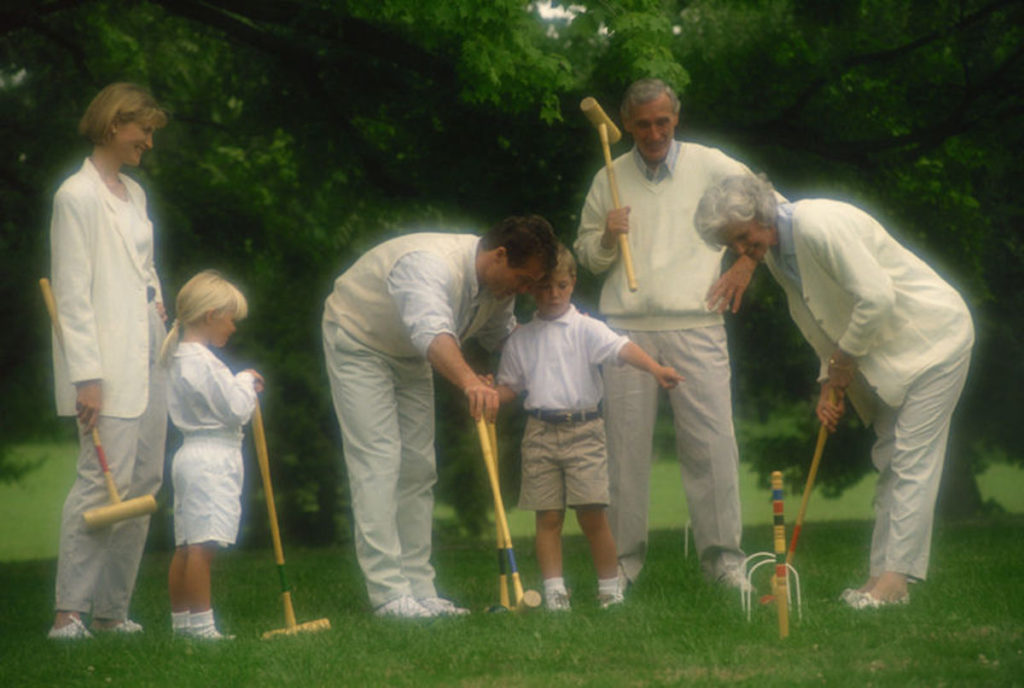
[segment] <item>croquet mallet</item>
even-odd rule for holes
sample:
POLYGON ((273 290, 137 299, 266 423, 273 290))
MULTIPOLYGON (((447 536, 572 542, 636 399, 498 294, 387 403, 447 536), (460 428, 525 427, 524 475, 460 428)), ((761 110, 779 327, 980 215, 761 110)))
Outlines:
MULTIPOLYGON (((802 527, 809 500, 815 481, 817 472, 823 453, 828 434, 827 428, 823 423, 819 430, 815 450, 809 470, 798 514, 793 529, 786 558, 786 565, 791 564, 802 527)), ((833 389, 830 397, 834 404, 837 398, 833 389)))
MULTIPOLYGON (((504 610, 511 609, 508 587, 508 580, 506 562, 506 554, 503 536, 499 521, 495 518, 495 524, 497 547, 497 556, 499 575, 499 596, 500 608, 504 610)), ((495 465, 500 467, 495 423, 487 423, 490 444, 495 465)))
MULTIPOLYGON (((482 417, 476 423, 484 460, 493 494, 496 524, 500 536, 499 547, 503 549, 508 563, 508 574, 511 580, 513 589, 513 599, 510 607, 506 588, 503 584, 502 589, 506 591, 501 597, 502 605, 507 608, 519 611, 528 608, 540 607, 541 599, 540 594, 532 589, 524 591, 517 567, 512 541, 501 494, 496 455, 496 433, 482 417)), ((504 574, 504 567, 499 550, 499 581, 504 574)))
POLYGON ((278 523, 269 468, 268 454, 264 428, 260 407, 257 401, 251 423, 254 442, 265 494, 276 563, 282 591, 281 596, 284 608, 285 628, 264 632, 262 638, 266 639, 278 635, 291 635, 301 632, 312 632, 331 629, 330 619, 323 618, 297 625, 291 598, 291 589, 285 573, 285 562, 278 523))
MULTIPOLYGON (((611 157, 610 144, 615 143, 621 139, 621 132, 603 110, 597 100, 592 97, 586 97, 581 101, 580 108, 591 123, 597 128, 599 135, 606 166, 607 175, 612 197, 614 209, 620 209, 621 205, 611 157)), ((620 252, 626 274, 628 289, 633 292, 637 291, 638 287, 628 239, 626 234, 620 234, 618 238, 620 252)))
MULTIPOLYGON (((95 508, 84 512, 83 517, 87 528, 94 530, 128 519, 152 514, 158 506, 152 494, 126 500, 121 499, 109 468, 99 435, 98 429, 94 426, 91 431, 91 436, 103 474, 110 501, 109 505, 95 508)), ((54 332, 59 346, 64 349, 63 335, 57 315, 56 304, 48 278, 42 278, 39 282, 45 304, 50 317, 54 332)))

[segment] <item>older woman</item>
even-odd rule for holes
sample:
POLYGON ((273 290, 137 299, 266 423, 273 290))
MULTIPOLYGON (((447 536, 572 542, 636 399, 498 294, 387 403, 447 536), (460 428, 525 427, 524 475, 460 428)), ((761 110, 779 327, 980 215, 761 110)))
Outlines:
POLYGON ((125 500, 156 492, 161 485, 166 429, 166 405, 163 375, 154 361, 165 332, 161 290, 153 259, 153 228, 147 214, 145 193, 135 181, 119 172, 123 166, 138 167, 142 154, 152 148, 153 131, 166 123, 166 114, 145 90, 133 84, 117 83, 105 87, 88 106, 78 131, 93 142, 93 150, 80 169, 62 184, 55 195, 51 228, 52 282, 64 341, 54 341, 55 388, 58 414, 77 417, 80 440, 76 479, 63 507, 56 584, 56 618, 48 636, 60 639, 90 638, 81 615, 91 614, 92 630, 141 631, 141 626, 128 619, 128 609, 148 529, 149 516, 131 519, 92 532, 84 529, 83 512, 107 503, 107 493, 90 432, 97 426, 113 478, 125 500))
POLYGON ((829 200, 809 200, 778 204, 771 184, 764 177, 746 176, 729 177, 703 194, 694 221, 704 240, 766 262, 772 274, 786 293, 790 314, 821 360, 818 419, 833 432, 849 398, 865 423, 872 423, 877 437, 871 460, 880 472, 875 501, 876 519, 871 547, 869 579, 858 588, 845 590, 841 599, 859 609, 909 601, 908 583, 926 578, 934 510, 944 459, 951 417, 966 379, 974 336, 971 316, 961 296, 922 260, 895 241, 875 219, 853 205, 829 200))

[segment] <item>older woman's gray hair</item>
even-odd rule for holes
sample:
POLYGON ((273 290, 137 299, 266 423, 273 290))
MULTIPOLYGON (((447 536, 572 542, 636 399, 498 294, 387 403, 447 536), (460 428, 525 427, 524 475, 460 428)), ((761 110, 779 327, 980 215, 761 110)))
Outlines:
POLYGON ((620 116, 623 123, 631 117, 632 108, 655 100, 664 94, 668 96, 674 113, 678 115, 680 111, 680 101, 672 88, 662 80, 654 78, 644 78, 631 84, 624 95, 620 110, 620 116))
POLYGON ((694 219, 695 226, 702 239, 708 244, 717 248, 725 245, 725 234, 727 229, 734 224, 741 224, 754 220, 763 225, 771 227, 775 225, 777 200, 774 188, 765 175, 746 174, 727 177, 716 185, 707 189, 699 203, 694 219))

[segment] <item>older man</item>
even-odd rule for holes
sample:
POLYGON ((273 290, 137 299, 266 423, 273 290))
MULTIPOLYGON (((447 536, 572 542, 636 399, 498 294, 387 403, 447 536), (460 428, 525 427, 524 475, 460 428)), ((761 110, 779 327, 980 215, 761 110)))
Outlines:
POLYGON ((918 257, 896 242, 874 218, 852 205, 825 199, 779 204, 768 180, 745 174, 725 180, 705 193, 694 220, 700 233, 712 246, 726 246, 757 261, 764 260, 786 294, 791 316, 821 360, 817 417, 833 432, 849 398, 866 424, 872 422, 877 438, 871 457, 880 474, 875 499, 876 516, 867 581, 858 588, 845 590, 841 599, 859 609, 909 601, 908 581, 923 580, 927 573, 934 508, 944 460, 951 418, 966 379, 974 336, 971 316, 961 296, 918 257))
MULTIPOLYGON (((606 172, 598 173, 587 195, 574 248, 582 265, 595 274, 607 273, 600 297, 600 310, 613 328, 626 335, 660 363, 675 368, 686 380, 668 394, 674 417, 677 452, 702 570, 707 578, 738 587, 743 586, 737 447, 733 430, 729 356, 722 316, 716 309, 737 308, 756 264, 743 257, 720 277, 722 250, 712 249, 699 239, 693 225, 693 213, 705 190, 727 176, 749 172, 748 168, 716 149, 674 139, 681 104, 672 89, 659 79, 644 79, 628 87, 621 109, 622 124, 636 145, 612 163, 624 207, 615 210, 606 172), (618 236, 628 235, 639 289, 629 291, 618 247, 618 236)), ((647 549, 649 492, 653 432, 657 409, 658 386, 650 376, 624 365, 605 368, 605 400, 611 497, 609 516, 618 551, 623 587, 634 581, 643 567, 647 549)))
POLYGON ((337 279, 324 308, 323 341, 334 406, 340 424, 351 491, 357 557, 366 580, 370 601, 380 616, 425 617, 466 613, 436 593, 430 556, 434 484, 435 480, 433 367, 466 394, 472 416, 494 418, 499 402, 496 390, 471 369, 461 353, 460 342, 474 336, 487 348, 495 348, 514 328, 513 299, 543 277, 554 265, 556 241, 549 222, 538 216, 505 218, 482 237, 467 234, 415 233, 390 240, 369 251, 337 279))

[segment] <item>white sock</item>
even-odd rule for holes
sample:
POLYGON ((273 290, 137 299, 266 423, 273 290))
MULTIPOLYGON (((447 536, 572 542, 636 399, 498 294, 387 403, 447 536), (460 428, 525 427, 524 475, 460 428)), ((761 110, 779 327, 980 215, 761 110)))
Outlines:
POLYGON ((608 579, 598 579, 598 595, 616 595, 620 593, 618 576, 608 579))
POLYGON ((203 628, 211 626, 214 626, 214 617, 212 608, 202 612, 194 612, 190 614, 190 627, 194 629, 203 628))
POLYGON ((552 577, 543 580, 545 599, 557 593, 567 595, 564 579, 563 577, 552 577))
POLYGON ((190 618, 190 611, 184 611, 182 612, 171 612, 172 627, 172 631, 179 632, 189 629, 191 625, 190 618))

